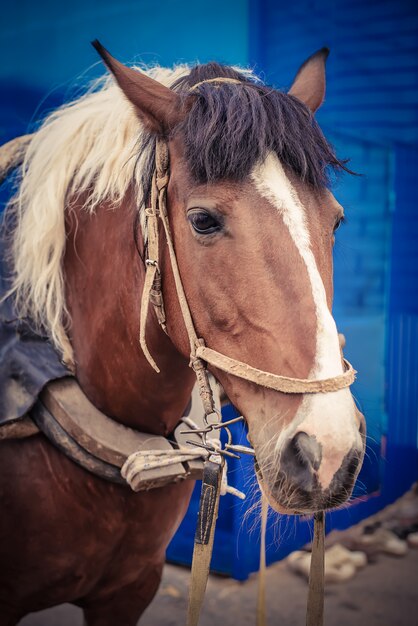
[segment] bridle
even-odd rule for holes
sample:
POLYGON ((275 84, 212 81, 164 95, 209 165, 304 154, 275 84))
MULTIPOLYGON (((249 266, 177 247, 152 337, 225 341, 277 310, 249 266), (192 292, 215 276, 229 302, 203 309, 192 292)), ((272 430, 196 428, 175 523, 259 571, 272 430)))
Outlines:
POLYGON ((178 299, 190 346, 190 365, 195 372, 206 415, 209 415, 215 411, 206 372, 207 363, 227 373, 264 387, 287 394, 324 393, 333 392, 350 386, 354 382, 356 372, 347 360, 343 359, 345 370, 342 374, 331 378, 310 380, 283 376, 264 371, 232 358, 206 346, 204 339, 198 337, 185 293, 176 257, 167 211, 167 189, 169 181, 169 155, 167 142, 157 138, 155 161, 155 171, 153 176, 151 194, 151 206, 145 210, 148 241, 147 244, 146 273, 141 302, 140 327, 140 345, 147 359, 156 372, 160 371, 149 350, 146 341, 146 324, 150 301, 157 310, 157 318, 166 330, 159 261, 158 217, 163 226, 178 299))
MULTIPOLYGON (((207 432, 217 426, 209 422, 208 417, 214 414, 221 418, 215 407, 212 393, 208 378, 207 364, 254 384, 287 394, 328 393, 348 387, 354 382, 356 372, 348 361, 343 358, 344 372, 340 375, 331 378, 311 380, 283 376, 260 370, 223 354, 207 346, 203 338, 198 336, 184 289, 176 257, 167 211, 167 191, 169 180, 169 154, 167 142, 159 137, 156 142, 155 167, 152 182, 150 207, 145 210, 147 235, 146 272, 141 302, 140 323, 140 345, 148 361, 156 372, 160 371, 148 348, 146 340, 146 324, 150 303, 153 304, 158 320, 163 329, 167 333, 166 321, 161 284, 158 226, 158 219, 162 222, 178 299, 190 346, 190 367, 194 370, 204 409, 207 432)), ((213 544, 215 524, 218 512, 220 487, 224 461, 222 454, 214 449, 204 464, 201 496, 194 547, 188 609, 187 626, 197 626, 208 577, 213 544)), ((315 513, 314 535, 309 583, 307 614, 307 626, 321 626, 323 622, 324 598, 324 512, 315 513)), ((265 626, 264 611, 259 602, 257 626, 265 626)), ((260 588, 260 599, 265 595, 262 582, 260 588)), ((227 80, 222 78, 222 82, 240 82, 233 79, 227 80)), ((221 82, 214 79, 206 82, 221 82)))

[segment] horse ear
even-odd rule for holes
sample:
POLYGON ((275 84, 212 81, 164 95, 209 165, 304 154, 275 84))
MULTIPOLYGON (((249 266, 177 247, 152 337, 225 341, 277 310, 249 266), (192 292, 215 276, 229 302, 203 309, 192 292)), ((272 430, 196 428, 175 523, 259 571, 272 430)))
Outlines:
POLYGON ((325 75, 325 64, 329 53, 329 49, 324 47, 306 60, 300 68, 288 93, 296 97, 307 105, 313 113, 320 107, 324 99, 325 95, 326 80, 325 75))
POLYGON ((180 97, 173 91, 145 74, 124 65, 117 61, 96 39, 92 44, 101 57, 108 69, 112 73, 121 89, 127 98, 134 106, 138 115, 149 130, 158 134, 166 134, 176 126, 183 118, 185 114, 182 110, 180 97))

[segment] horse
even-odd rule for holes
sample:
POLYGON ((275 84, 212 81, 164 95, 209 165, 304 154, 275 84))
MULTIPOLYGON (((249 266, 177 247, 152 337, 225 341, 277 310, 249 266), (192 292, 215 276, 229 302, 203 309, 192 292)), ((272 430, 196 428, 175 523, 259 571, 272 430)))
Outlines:
MULTIPOLYGON (((82 96, 47 116, 26 149, 16 195, 7 209, 12 224, 9 241, 13 283, 11 289, 18 312, 45 330, 91 403, 118 423, 152 435, 170 436, 189 401, 195 377, 189 365, 190 347, 163 230, 158 228, 159 255, 158 262, 166 322, 166 333, 151 308, 141 327, 155 369, 139 345, 139 303, 146 275, 149 234, 146 219, 150 199, 157 141, 168 145, 170 169, 166 183, 168 219, 179 270, 196 331, 216 351, 261 370, 308 381, 342 376, 344 369, 332 307, 332 255, 335 232, 343 219, 343 209, 329 190, 329 170, 347 170, 323 135, 313 115, 324 100, 326 49, 318 51, 301 66, 287 94, 262 84, 252 72, 214 62, 190 67, 144 69, 125 66, 96 44, 110 73, 82 96)), ((29 438, 1 440, 0 515, 0 625, 13 626, 26 614, 68 601, 82 607, 88 626, 133 626, 151 601, 159 585, 166 548, 187 509, 194 481, 182 481, 139 493, 94 476, 61 453, 40 433, 29 438)), ((249 439, 256 453, 256 478, 271 507, 281 513, 312 513, 338 506, 349 498, 363 459, 365 424, 347 387, 325 393, 286 393, 259 385, 208 363, 208 368, 247 422, 249 439)))

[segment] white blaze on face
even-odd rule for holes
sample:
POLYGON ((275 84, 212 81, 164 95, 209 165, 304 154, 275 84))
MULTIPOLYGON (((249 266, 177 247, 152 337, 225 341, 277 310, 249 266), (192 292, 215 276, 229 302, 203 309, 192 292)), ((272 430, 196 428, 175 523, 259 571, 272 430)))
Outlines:
MULTIPOLYGON (((310 282, 317 315, 317 333, 315 362, 309 376, 312 380, 337 376, 343 372, 337 329, 327 304, 325 288, 310 245, 310 238, 305 211, 280 162, 275 154, 270 154, 263 163, 255 167, 251 176, 258 192, 272 204, 280 214, 305 264, 310 282)), ((276 445, 278 450, 287 439, 291 439, 297 432, 302 431, 315 437, 322 446, 322 461, 317 475, 323 489, 328 487, 334 475, 338 471, 345 456, 351 449, 359 436, 356 425, 354 406, 351 394, 347 388, 326 394, 305 394, 303 401, 292 423, 283 430, 276 445)))

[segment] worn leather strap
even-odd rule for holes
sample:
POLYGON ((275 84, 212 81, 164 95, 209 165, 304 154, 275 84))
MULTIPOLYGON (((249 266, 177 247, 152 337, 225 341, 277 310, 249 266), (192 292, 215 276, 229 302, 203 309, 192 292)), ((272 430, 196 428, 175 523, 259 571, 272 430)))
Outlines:
POLYGON ((322 626, 324 615, 324 550, 325 528, 325 513, 322 511, 314 514, 314 538, 312 544, 312 550, 310 570, 306 622, 306 626, 322 626))
POLYGON ((266 580, 266 535, 268 511, 268 500, 264 493, 261 494, 261 522, 260 545, 260 560, 258 576, 257 612, 256 626, 266 626, 266 604, 265 600, 266 580))
POLYGON ((205 462, 203 473, 202 486, 195 539, 191 572, 191 581, 189 591, 189 597, 187 619, 187 626, 197 626, 205 593, 210 567, 216 522, 218 514, 221 482, 223 467, 223 461, 221 455, 212 455, 209 460, 205 462))
POLYGON ((341 375, 325 379, 300 379, 278 375, 260 370, 249 365, 231 358, 205 346, 201 346, 196 349, 196 355, 208 363, 225 372, 254 383, 261 386, 285 393, 295 394, 300 393, 326 393, 339 390, 349 386, 354 382, 356 372, 348 361, 344 359, 345 372, 341 375))
POLYGON ((204 80, 193 85, 189 90, 189 92, 192 92, 196 90, 203 84, 208 83, 221 84, 228 83, 239 84, 243 84, 242 80, 235 79, 224 77, 216 77, 218 78, 208 79, 204 80))
POLYGON ((158 264, 159 258, 158 231, 158 219, 157 215, 158 207, 158 191, 156 187, 156 181, 157 173, 155 172, 152 179, 151 194, 151 206, 145 210, 147 225, 147 236, 148 234, 147 247, 146 272, 141 301, 140 320, 140 330, 139 339, 142 350, 148 361, 155 371, 159 373, 160 371, 148 348, 146 340, 146 326, 151 295, 153 290, 155 291, 155 282, 156 278, 159 274, 159 268, 158 264))

